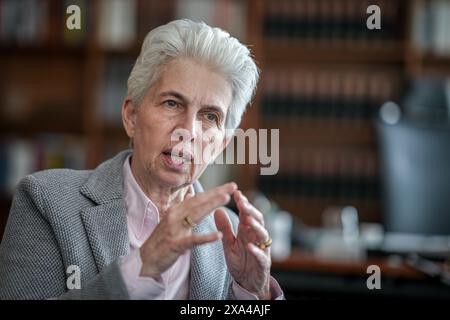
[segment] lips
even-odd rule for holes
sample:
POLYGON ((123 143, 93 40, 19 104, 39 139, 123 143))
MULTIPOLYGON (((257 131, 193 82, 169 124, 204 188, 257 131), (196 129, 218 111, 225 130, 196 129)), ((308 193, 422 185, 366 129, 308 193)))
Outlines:
POLYGON ((179 149, 181 150, 174 150, 172 147, 171 149, 167 149, 162 152, 164 155, 178 158, 181 160, 186 163, 192 162, 193 158, 193 155, 189 152, 185 150, 179 149))

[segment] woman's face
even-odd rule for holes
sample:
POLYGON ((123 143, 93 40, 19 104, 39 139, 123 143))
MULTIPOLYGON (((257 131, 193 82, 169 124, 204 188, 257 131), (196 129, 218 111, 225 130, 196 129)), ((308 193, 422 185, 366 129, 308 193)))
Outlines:
POLYGON ((178 188, 191 183, 199 177, 206 167, 226 147, 225 134, 225 120, 232 96, 231 89, 228 83, 223 76, 207 67, 190 59, 184 58, 172 61, 163 68, 159 78, 148 91, 139 107, 135 109, 129 97, 125 100, 122 110, 123 121, 128 136, 133 139, 134 146, 133 159, 133 167, 140 179, 150 179, 151 183, 170 188, 178 188))

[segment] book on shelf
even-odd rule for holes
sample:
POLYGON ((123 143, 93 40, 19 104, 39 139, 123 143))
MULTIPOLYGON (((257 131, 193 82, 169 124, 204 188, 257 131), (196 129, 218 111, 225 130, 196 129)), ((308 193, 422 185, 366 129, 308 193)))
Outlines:
POLYGON ((448 35, 448 30, 450 30, 450 2, 443 0, 429 0, 427 1, 418 1, 414 9, 411 24, 411 38, 414 49, 421 54, 432 54, 440 56, 450 56, 450 38, 448 35))
POLYGON ((92 3, 85 0, 65 0, 60 2, 55 0, 0 0, 0 42, 3 46, 34 47, 57 47, 61 45, 76 46, 84 44, 95 22, 92 16, 92 3), (74 12, 67 13, 67 8, 72 5, 77 5, 80 9, 80 29, 69 29, 66 24, 67 20, 74 12))
POLYGON ((328 45, 338 42, 342 43, 346 42, 351 43, 359 42, 378 46, 382 46, 384 40, 399 40, 404 32, 402 22, 402 2, 397 0, 379 0, 375 3, 379 6, 382 13, 382 29, 367 29, 366 22, 369 16, 366 11, 368 6, 374 3, 369 1, 353 0, 267 0, 263 20, 263 34, 270 39, 278 40, 299 41, 306 43, 313 41, 328 45))
POLYGON ((99 43, 101 47, 110 49, 119 49, 128 48, 133 45, 136 40, 138 23, 137 20, 137 0, 131 0, 124 1, 120 0, 100 0, 100 7, 98 37, 99 43))
POLYGON ((283 155, 280 159, 280 172, 273 176, 259 176, 258 185, 261 191, 269 195, 278 195, 295 198, 312 198, 323 201, 330 200, 355 200, 370 203, 378 200, 380 196, 380 190, 377 159, 374 153, 368 150, 347 150, 317 147, 313 149, 299 147, 286 150, 280 150, 283 155))
POLYGON ((143 41, 143 40, 149 31, 157 27, 170 21, 174 19, 175 5, 175 0, 158 1, 138 0, 137 5, 138 7, 137 36, 138 41, 143 41))
POLYGON ((121 127, 121 108, 123 100, 127 93, 127 81, 134 62, 131 58, 121 57, 112 57, 106 60, 106 61, 101 80, 101 85, 98 92, 98 100, 97 117, 108 126, 114 126, 121 127))
POLYGON ((358 69, 350 70, 335 70, 331 68, 316 70, 305 68, 291 69, 279 69, 267 70, 263 82, 263 89, 261 107, 261 113, 264 119, 269 120, 276 118, 284 120, 287 125, 297 119, 305 119, 313 121, 325 119, 333 119, 344 125, 357 125, 370 122, 378 113, 380 107, 386 100, 393 100, 398 99, 400 78, 393 72, 358 69))
POLYGON ((233 36, 239 39, 245 38, 246 30, 246 17, 245 2, 238 0, 229 0, 225 1, 221 0, 191 0, 189 1, 176 1, 175 14, 175 18, 180 19, 190 19, 196 21, 203 21, 212 26, 216 26, 225 30, 233 36))
POLYGON ((33 45, 39 45, 45 42, 47 38, 48 26, 48 21, 50 6, 49 0, 0 0, 0 43, 7 45, 16 45, 20 46, 33 45))
POLYGON ((0 146, 0 190, 3 195, 12 196, 19 181, 27 175, 40 170, 55 168, 85 169, 86 154, 83 140, 76 136, 57 134, 41 134, 29 139, 14 137, 8 139, 4 139, 0 146))

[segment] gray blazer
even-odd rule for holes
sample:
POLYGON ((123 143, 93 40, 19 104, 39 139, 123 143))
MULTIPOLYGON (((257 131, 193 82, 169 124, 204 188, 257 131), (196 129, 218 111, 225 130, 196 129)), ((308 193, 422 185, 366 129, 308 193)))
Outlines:
MULTIPOLYGON (((65 169, 46 170, 27 176, 20 182, 13 201, 4 235, 0 247, 0 299, 45 299, 49 298, 72 299, 129 299, 128 293, 119 269, 119 257, 129 254, 129 242, 123 190, 122 164, 131 151, 127 150, 120 153, 113 158, 103 163, 93 171, 81 171, 65 169), (66 273, 70 264, 79 266, 81 273, 81 289, 68 290, 66 284, 67 279, 73 272, 66 273)), ((226 267, 222 245, 220 241, 196 247, 192 250, 190 282, 190 299, 220 299, 233 298, 231 288, 231 277, 226 267)), ((210 232, 216 229, 213 217, 209 215, 193 229, 197 233, 210 232)), ((235 229, 237 223, 236 214, 228 212, 235 229)), ((195 192, 203 192, 199 183, 194 183, 195 192)))

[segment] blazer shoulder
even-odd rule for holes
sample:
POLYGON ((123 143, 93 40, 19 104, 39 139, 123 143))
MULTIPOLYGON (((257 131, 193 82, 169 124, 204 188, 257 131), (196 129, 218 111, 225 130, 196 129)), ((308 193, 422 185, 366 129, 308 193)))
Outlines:
POLYGON ((49 169, 35 172, 29 176, 33 176, 36 179, 46 181, 44 180, 49 180, 73 178, 82 178, 87 179, 90 175, 92 172, 92 170, 79 170, 63 168, 59 168, 61 169, 49 169))
POLYGON ((88 179, 92 171, 90 170, 57 169, 50 169, 48 170, 38 171, 23 178, 19 183, 17 187, 16 193, 20 193, 24 191, 28 193, 35 194, 41 193, 48 195, 52 195, 56 198, 62 198, 68 194, 72 194, 75 192, 79 192, 80 187, 84 185, 88 179))
POLYGON ((22 179, 21 183, 25 183, 30 181, 38 184, 47 188, 62 188, 66 189, 71 186, 80 188, 79 187, 85 183, 91 174, 93 170, 85 170, 63 169, 49 169, 47 170, 39 171, 29 175, 22 179))
POLYGON ((29 204, 34 203, 39 212, 47 219, 57 219, 60 217, 75 216, 79 210, 90 203, 80 192, 81 187, 85 184, 90 175, 90 171, 63 169, 51 169, 33 173, 23 178, 18 185, 14 196, 13 205, 10 211, 10 215, 18 214, 21 215, 33 209, 29 204), (23 212, 17 212, 18 210, 23 212))

